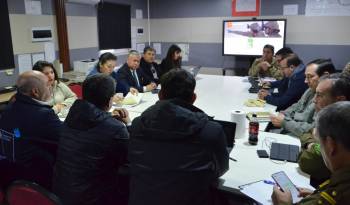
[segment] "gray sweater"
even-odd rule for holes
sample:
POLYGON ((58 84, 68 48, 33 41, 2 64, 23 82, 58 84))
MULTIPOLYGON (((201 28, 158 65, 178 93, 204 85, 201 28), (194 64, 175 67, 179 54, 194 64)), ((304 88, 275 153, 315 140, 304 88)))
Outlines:
POLYGON ((300 100, 292 105, 283 112, 285 116, 285 117, 282 123, 282 133, 286 133, 290 135, 297 136, 299 136, 308 131, 312 128, 314 127, 314 120, 315 106, 313 102, 313 97, 314 99, 315 92, 309 88, 305 92, 302 96, 300 100))

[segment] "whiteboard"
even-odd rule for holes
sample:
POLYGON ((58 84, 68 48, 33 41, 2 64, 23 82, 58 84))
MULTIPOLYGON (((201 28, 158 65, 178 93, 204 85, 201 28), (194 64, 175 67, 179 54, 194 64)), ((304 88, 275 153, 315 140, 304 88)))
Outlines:
POLYGON ((308 16, 350 16, 350 0, 307 0, 306 2, 305 15, 308 16))

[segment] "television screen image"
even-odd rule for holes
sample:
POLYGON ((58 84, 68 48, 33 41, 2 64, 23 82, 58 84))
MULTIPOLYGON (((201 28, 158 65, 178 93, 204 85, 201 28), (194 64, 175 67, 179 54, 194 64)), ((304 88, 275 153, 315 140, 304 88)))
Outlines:
POLYGON ((264 45, 269 44, 273 45, 276 51, 283 47, 285 42, 285 37, 286 19, 281 19, 269 20, 232 20, 223 22, 223 55, 249 55, 253 56, 262 55, 262 52, 264 45))

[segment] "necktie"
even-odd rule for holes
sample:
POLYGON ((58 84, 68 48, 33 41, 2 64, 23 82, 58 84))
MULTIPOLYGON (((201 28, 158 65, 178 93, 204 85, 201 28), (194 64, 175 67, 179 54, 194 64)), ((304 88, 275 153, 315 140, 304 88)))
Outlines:
POLYGON ((134 79, 137 84, 138 89, 140 86, 139 80, 137 76, 136 70, 133 70, 132 73, 134 79))
POLYGON ((156 70, 152 64, 151 67, 151 71, 153 75, 154 79, 158 79, 157 72, 156 74, 156 70))

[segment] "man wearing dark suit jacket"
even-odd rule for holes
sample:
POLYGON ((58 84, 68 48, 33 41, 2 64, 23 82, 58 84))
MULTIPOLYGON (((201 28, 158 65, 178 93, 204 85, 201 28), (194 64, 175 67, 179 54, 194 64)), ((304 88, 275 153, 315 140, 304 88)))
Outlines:
POLYGON ((0 129, 10 133, 17 133, 17 137, 15 140, 15 163, 22 168, 24 173, 19 173, 20 176, 15 176, 28 180, 33 181, 47 188, 50 188, 52 170, 55 159, 55 150, 48 147, 58 143, 62 126, 62 123, 52 108, 47 102, 50 98, 51 94, 48 79, 45 75, 37 71, 27 71, 20 75, 17 82, 17 93, 14 101, 7 106, 0 119, 0 129), (30 173, 36 173, 32 176, 30 173))
POLYGON ((156 52, 154 48, 148 46, 144 48, 143 57, 141 58, 140 67, 143 73, 150 79, 154 82, 158 84, 159 84, 160 76, 160 70, 159 66, 155 61, 155 54, 156 52))
POLYGON ((128 92, 133 92, 134 88, 135 89, 139 92, 145 92, 150 91, 156 88, 157 85, 153 82, 143 73, 141 69, 139 69, 140 61, 140 55, 137 51, 133 50, 131 50, 128 55, 127 62, 118 70, 117 75, 117 92, 123 92, 125 96, 128 92))
POLYGON ((305 82, 305 66, 302 62, 300 58, 295 54, 289 54, 285 59, 281 60, 280 65, 280 69, 282 70, 284 77, 283 79, 270 83, 264 83, 267 85, 274 89, 274 88, 278 88, 278 94, 274 93, 270 93, 267 89, 261 89, 258 94, 259 99, 266 100, 267 103, 277 106, 277 111, 286 109, 294 103, 298 101, 303 94, 307 88, 307 84, 305 82))

